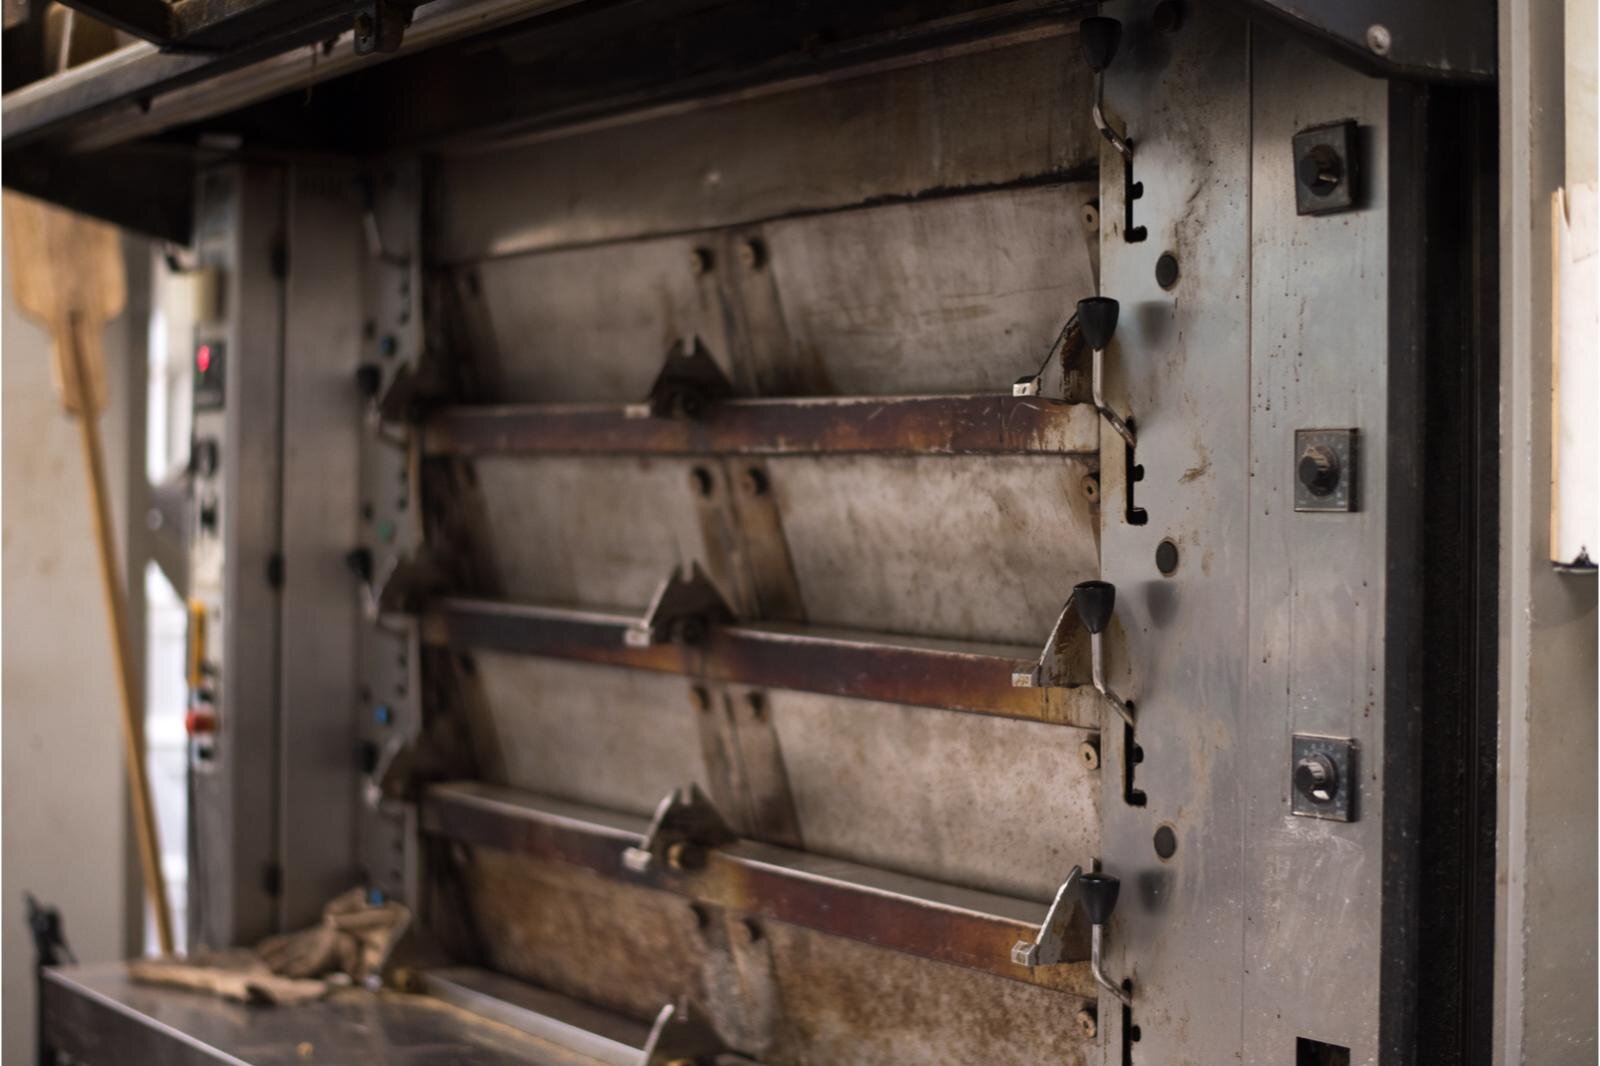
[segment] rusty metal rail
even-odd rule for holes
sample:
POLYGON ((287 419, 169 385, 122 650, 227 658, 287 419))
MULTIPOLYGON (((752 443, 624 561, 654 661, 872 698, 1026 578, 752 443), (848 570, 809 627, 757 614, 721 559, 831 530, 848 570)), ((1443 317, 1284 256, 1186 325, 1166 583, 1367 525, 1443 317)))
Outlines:
POLYGON ((625 633, 638 619, 628 614, 521 605, 480 599, 442 598, 431 600, 421 615, 422 640, 437 646, 498 651, 682 675, 713 682, 802 691, 1098 729, 1100 700, 1092 688, 1022 688, 1013 686, 1012 673, 1031 669, 1037 655, 1024 648, 902 637, 774 623, 713 625, 698 644, 663 643, 641 648, 625 644, 625 633))
POLYGON ((1098 453, 1099 427, 1094 408, 1035 396, 959 395, 911 397, 848 397, 728 400, 713 405, 702 420, 631 417, 626 404, 571 404, 447 407, 430 414, 422 430, 424 455, 466 457, 493 454, 638 454, 775 456, 833 454, 982 455, 1023 453, 1089 455, 1098 453))
POLYGON ((657 865, 640 872, 624 863, 624 851, 644 844, 648 820, 554 800, 509 788, 473 782, 431 785, 422 798, 421 819, 423 832, 460 842, 582 867, 606 877, 680 894, 695 900, 929 959, 1080 995, 1092 995, 1092 981, 1082 960, 1088 960, 1088 932, 1080 914, 1069 929, 1069 964, 1031 969, 1012 963, 1009 951, 1018 940, 1031 940, 1045 919, 1048 905, 954 886, 794 850, 743 840, 706 851, 694 870, 674 870, 657 865))

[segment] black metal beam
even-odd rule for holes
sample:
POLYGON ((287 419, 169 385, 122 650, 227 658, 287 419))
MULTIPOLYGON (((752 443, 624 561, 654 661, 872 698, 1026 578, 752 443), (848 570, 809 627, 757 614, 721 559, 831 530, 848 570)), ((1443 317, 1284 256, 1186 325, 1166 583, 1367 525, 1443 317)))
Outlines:
POLYGON ((580 867, 610 878, 683 895, 702 902, 1014 980, 1086 996, 1094 994, 1087 970, 1088 930, 1079 913, 1069 934, 1071 964, 1030 969, 1011 962, 1010 951, 1015 942, 1033 939, 1045 919, 1048 905, 949 885, 784 848, 744 840, 706 851, 694 869, 674 870, 657 863, 637 872, 624 863, 623 852, 644 844, 647 820, 558 801, 499 786, 467 782, 432 785, 422 797, 421 814, 423 832, 448 839, 580 867))
POLYGON ((480 599, 443 598, 430 601, 422 615, 423 642, 460 650, 479 649, 668 673, 713 682, 802 691, 1098 729, 1102 712, 1098 694, 1086 686, 1075 689, 1014 687, 1013 673, 1031 670, 1039 654, 1025 648, 901 637, 779 624, 713 625, 697 644, 666 643, 637 648, 624 642, 635 615, 522 605, 480 599))
POLYGON ((430 414, 423 427, 423 452, 430 456, 475 456, 491 454, 649 454, 770 456, 856 453, 972 455, 1020 453, 1093 455, 1098 451, 1098 419, 1092 406, 1064 403, 1036 396, 969 395, 913 397, 849 397, 733 400, 714 404, 702 420, 633 417, 624 405, 585 404, 449 407, 430 414))

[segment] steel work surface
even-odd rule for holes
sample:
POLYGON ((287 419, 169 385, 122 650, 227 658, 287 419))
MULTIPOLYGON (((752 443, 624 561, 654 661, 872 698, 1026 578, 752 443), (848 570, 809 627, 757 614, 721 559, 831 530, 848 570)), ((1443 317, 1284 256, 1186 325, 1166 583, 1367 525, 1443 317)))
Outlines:
POLYGON ((53 1048, 88 1066, 115 1063, 221 1063, 278 1066, 282 1064, 391 1064, 398 1066, 500 1066, 504 1064, 580 1066, 591 1061, 427 996, 349 989, 322 1001, 293 1007, 249 1007, 189 990, 161 988, 134 983, 122 962, 50 970, 43 987, 44 1033, 53 1048))

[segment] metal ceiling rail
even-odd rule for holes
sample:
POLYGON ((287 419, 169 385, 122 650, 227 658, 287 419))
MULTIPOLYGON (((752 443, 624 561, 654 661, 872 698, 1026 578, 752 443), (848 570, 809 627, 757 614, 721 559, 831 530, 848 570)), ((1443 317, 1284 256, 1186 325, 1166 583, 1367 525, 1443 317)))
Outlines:
POLYGON ((956 642, 773 623, 713 624, 698 643, 658 643, 643 647, 626 644, 628 632, 638 626, 638 618, 624 613, 524 605, 489 600, 451 597, 430 600, 420 617, 423 642, 459 650, 479 649, 667 673, 713 682, 808 692, 1096 729, 1101 721, 1101 699, 1092 687, 1016 687, 1012 675, 1033 670, 1039 653, 1013 646, 956 642))
POLYGON ((314 58, 304 47, 265 56, 255 50, 195 54, 167 52, 141 41, 4 95, 4 145, 8 150, 46 134, 62 134, 72 127, 71 147, 85 149, 121 143, 180 124, 223 113, 304 86, 333 78, 372 64, 495 28, 576 0, 432 0, 419 6, 397 54, 357 56, 352 33, 340 34, 336 44, 314 58))
POLYGON ((1034 937, 1047 917, 1048 905, 950 885, 743 839, 704 851, 689 869, 676 870, 659 863, 638 871, 624 859, 626 850, 645 846, 648 820, 571 804, 500 786, 465 781, 430 786, 420 802, 423 832, 463 843, 579 866, 609 878, 680 894, 694 900, 932 960, 1078 995, 1091 995, 1087 928, 1078 915, 1068 929, 1068 964, 1031 968, 1011 962, 1011 948, 1034 937))
POLYGON ((1094 455, 1099 449, 1099 425, 1094 407, 1039 396, 977 395, 737 399, 713 404, 701 420, 637 417, 630 406, 613 404, 549 404, 445 407, 432 413, 423 424, 422 445, 424 455, 469 457, 496 454, 630 454, 771 456, 870 453, 906 455, 986 455, 1001 454, 1094 455))

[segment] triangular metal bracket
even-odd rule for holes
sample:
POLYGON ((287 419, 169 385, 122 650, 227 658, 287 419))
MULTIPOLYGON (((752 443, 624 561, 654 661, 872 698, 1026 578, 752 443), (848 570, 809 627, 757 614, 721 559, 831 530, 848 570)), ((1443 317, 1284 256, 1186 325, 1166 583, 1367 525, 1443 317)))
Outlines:
POLYGON ((698 785, 691 784, 677 788, 659 803, 641 846, 627 848, 623 856, 624 866, 640 874, 655 869, 688 870, 697 868, 703 863, 705 852, 739 839, 698 785))
POLYGON ((630 418, 677 418, 695 420, 701 419, 715 402, 734 395, 734 388, 719 365, 696 336, 676 342, 670 350, 645 400, 641 403, 628 405, 624 413, 630 418))
POLYGON ((447 577, 444 567, 431 557, 426 555, 415 557, 401 555, 394 557, 385 574, 369 585, 367 612, 369 619, 376 621, 388 615, 413 615, 419 612, 428 597, 438 593, 447 587, 447 577))
POLYGON ((676 1064, 692 1064, 696 1066, 709 1066, 731 1050, 708 1023, 691 1014, 686 1003, 665 1005, 658 1014, 638 1061, 639 1066, 672 1066, 676 1064))
POLYGON ((1015 671, 1012 676, 1012 686, 1020 688, 1074 688, 1093 683, 1089 648, 1090 636, 1079 619, 1075 609, 1075 592, 1067 600, 1036 663, 1030 669, 1015 671))
POLYGON ((679 567, 658 587, 643 617, 631 624, 623 634, 626 646, 643 648, 671 642, 690 644, 698 643, 712 624, 733 621, 735 617, 723 595, 695 561, 687 567, 679 567))
POLYGON ((1068 928, 1081 896, 1079 880, 1082 874, 1082 866, 1074 866, 1058 890, 1039 932, 1033 941, 1018 941, 1011 950, 1011 961, 1018 966, 1032 967, 1056 965, 1070 961, 1066 956, 1068 928))
POLYGON ((427 406, 445 399, 447 392, 436 360, 425 355, 415 363, 408 361, 396 368, 387 385, 375 398, 374 409, 381 422, 392 426, 418 422, 427 406))

